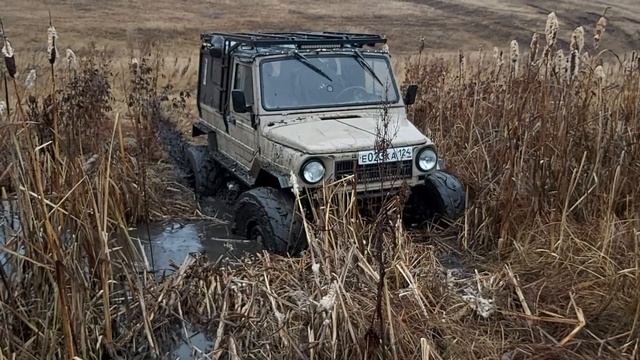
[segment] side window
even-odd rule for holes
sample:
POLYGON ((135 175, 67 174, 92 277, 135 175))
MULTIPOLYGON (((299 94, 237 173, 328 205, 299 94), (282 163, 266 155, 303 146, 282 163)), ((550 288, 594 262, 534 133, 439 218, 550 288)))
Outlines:
POLYGON ((233 90, 243 90, 247 104, 248 105, 253 105, 254 100, 253 95, 253 87, 252 70, 250 66, 243 64, 236 64, 236 67, 233 90))
POLYGON ((221 112, 221 88, 222 90, 221 84, 223 83, 222 72, 221 59, 213 57, 208 54, 203 54, 200 71, 200 96, 199 101, 203 104, 211 107, 221 112))

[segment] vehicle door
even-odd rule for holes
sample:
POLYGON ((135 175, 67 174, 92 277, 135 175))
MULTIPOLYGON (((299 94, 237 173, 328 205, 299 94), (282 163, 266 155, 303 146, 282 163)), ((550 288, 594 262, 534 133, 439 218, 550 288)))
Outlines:
MULTIPOLYGON (((235 144, 234 159, 247 168, 251 168, 252 163, 257 154, 258 132, 252 124, 252 119, 255 115, 255 99, 253 91, 253 70, 250 63, 244 63, 236 59, 233 65, 233 78, 232 89, 241 91, 244 93, 247 105, 252 109, 248 112, 242 113, 236 113, 231 105, 228 119, 229 123, 229 134, 232 138, 235 144)), ((230 97, 229 101, 230 105, 232 101, 230 97)), ((229 95, 232 95, 230 90, 229 95)))

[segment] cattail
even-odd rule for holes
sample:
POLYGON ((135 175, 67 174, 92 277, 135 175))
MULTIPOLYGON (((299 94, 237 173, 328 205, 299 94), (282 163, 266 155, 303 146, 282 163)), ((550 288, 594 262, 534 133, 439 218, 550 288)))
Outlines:
POLYGON ((534 33, 530 44, 530 49, 529 60, 530 64, 533 64, 536 58, 537 53, 539 45, 539 37, 538 33, 534 33))
POLYGON ((594 72, 595 78, 603 83, 606 78, 606 75, 602 66, 603 65, 599 65, 595 68, 594 72))
POLYGON ((67 65, 70 70, 74 70, 77 69, 78 64, 77 62, 77 58, 74 52, 70 49, 66 49, 66 59, 67 65))
POLYGON ((581 53, 584 46, 584 28, 581 26, 576 28, 572 34, 571 39, 570 48, 573 52, 574 50, 580 53, 581 53))
POLYGON ((460 85, 466 76, 466 61, 464 53, 460 48, 458 56, 459 55, 458 60, 459 58, 459 77, 458 81, 460 85))
POLYGON ((512 40, 510 44, 510 51, 512 68, 514 73, 514 76, 517 76, 518 65, 519 57, 520 57, 519 46, 518 42, 516 40, 512 40))
POLYGON ((55 63, 57 56, 58 58, 58 53, 56 41, 58 36, 54 26, 50 25, 47 31, 48 36, 47 49, 49 63, 53 65, 55 63))
POLYGON ((496 47, 494 47, 493 52, 494 59, 496 60, 496 75, 499 74, 500 71, 504 63, 503 56, 503 52, 496 47))
MULTIPOLYGON (((600 42, 605 31, 607 25, 607 21, 606 17, 603 16, 599 18, 598 22, 596 24, 594 37, 595 47, 598 48, 600 42)), ((605 12, 606 14, 606 9, 605 12)))
POLYGON ((6 68, 8 73, 11 78, 15 78, 16 72, 17 74, 17 69, 14 55, 14 51, 10 44, 9 40, 5 39, 4 44, 2 51, 4 58, 6 68))
POLYGON ((557 37, 557 33, 559 28, 559 24, 555 13, 553 12, 548 15, 548 16, 545 28, 545 31, 547 47, 551 48, 555 43, 557 37))
POLYGON ((567 76, 568 80, 570 80, 574 78, 578 73, 579 67, 579 55, 576 49, 570 52, 569 62, 569 66, 567 70, 567 76))
POLYGON ((563 50, 558 50, 556 54, 555 61, 555 71, 558 76, 560 76, 564 75, 566 67, 566 63, 564 54, 563 50))
POLYGON ((638 56, 637 52, 634 50, 633 52, 632 50, 630 61, 629 59, 628 72, 631 73, 632 73, 639 68, 640 68, 640 59, 638 56))
POLYGON ((25 87, 28 89, 32 89, 35 84, 37 77, 36 70, 34 69, 32 69, 28 74, 25 80, 25 87))

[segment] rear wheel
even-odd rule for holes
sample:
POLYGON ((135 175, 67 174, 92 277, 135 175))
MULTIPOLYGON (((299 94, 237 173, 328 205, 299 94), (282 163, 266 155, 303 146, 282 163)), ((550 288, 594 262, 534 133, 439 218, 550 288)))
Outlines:
POLYGON ((297 255, 306 248, 306 238, 301 217, 295 210, 293 197, 278 189, 266 187, 259 187, 244 192, 240 197, 236 206, 234 232, 241 236, 261 242, 264 248, 270 252, 285 255, 297 255))
POLYGON ((218 190, 221 182, 221 170, 220 165, 215 162, 208 154, 206 146, 197 146, 189 145, 185 152, 192 172, 195 191, 198 194, 207 196, 212 195, 218 190))
POLYGON ((413 187, 405 209, 405 222, 409 225, 419 225, 428 222, 438 222, 442 220, 456 220, 464 214, 465 206, 465 192, 462 183, 454 176, 444 171, 438 170, 426 177, 425 185, 420 185, 413 187))

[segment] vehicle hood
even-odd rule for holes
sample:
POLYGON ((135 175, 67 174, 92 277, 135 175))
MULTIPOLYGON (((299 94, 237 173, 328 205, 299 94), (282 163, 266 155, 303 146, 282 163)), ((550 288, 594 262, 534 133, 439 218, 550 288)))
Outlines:
MULTIPOLYGON (((319 154, 349 152, 364 150, 373 150, 376 137, 376 131, 379 121, 379 117, 358 117, 356 118, 334 119, 309 118, 302 120, 265 126, 264 135, 267 139, 309 154, 319 154)), ((399 116, 391 118, 389 125, 389 131, 393 147, 425 144, 429 141, 417 128, 404 117, 399 116)))

